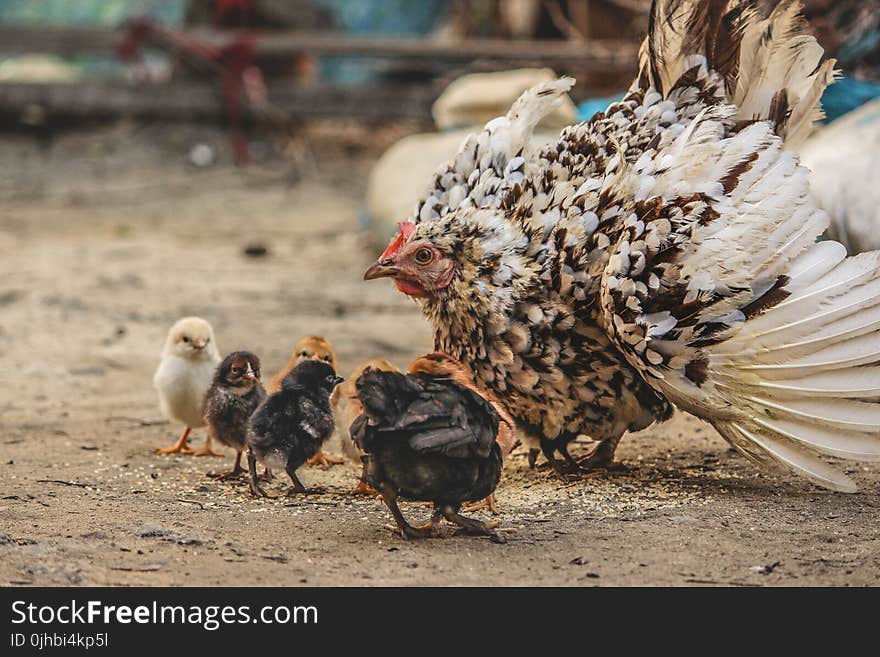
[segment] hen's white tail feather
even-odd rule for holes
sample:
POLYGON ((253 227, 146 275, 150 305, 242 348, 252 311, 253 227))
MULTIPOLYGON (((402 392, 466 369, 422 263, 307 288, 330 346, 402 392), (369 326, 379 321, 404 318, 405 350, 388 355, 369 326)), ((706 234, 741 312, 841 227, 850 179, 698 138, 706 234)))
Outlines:
POLYGON ((789 264, 785 289, 792 292, 788 298, 746 322, 734 337, 707 349, 716 389, 745 416, 741 420, 714 422, 720 433, 751 458, 767 464, 767 457, 823 486, 848 493, 856 489, 853 482, 811 454, 812 450, 838 457, 875 461, 880 460, 880 287, 880 253, 875 252, 844 259, 842 246, 829 242, 810 247, 789 264))
POLYGON ((782 434, 769 432, 757 425, 747 428, 739 423, 718 424, 722 426, 716 425, 720 432, 742 451, 762 465, 766 467, 772 463, 755 454, 745 451, 744 441, 750 446, 756 446, 769 456, 778 464, 788 468, 820 486, 834 490, 850 493, 856 492, 857 487, 851 479, 833 468, 782 434))
POLYGON ((698 61, 723 79, 727 101, 737 106, 737 119, 742 121, 769 120, 777 133, 790 145, 796 145, 809 134, 813 122, 824 117, 819 101, 826 86, 833 81, 834 60, 822 61, 823 51, 809 31, 800 13, 801 5, 797 0, 782 0, 769 16, 762 17, 754 0, 654 0, 649 21, 649 33, 640 50, 640 75, 635 83, 645 89, 649 84, 665 95, 672 89, 678 79, 698 61))
POLYGON ((880 435, 851 431, 844 433, 838 430, 794 420, 783 420, 756 418, 755 422, 771 432, 780 434, 788 438, 806 445, 820 452, 843 458, 870 461, 880 461, 880 435))

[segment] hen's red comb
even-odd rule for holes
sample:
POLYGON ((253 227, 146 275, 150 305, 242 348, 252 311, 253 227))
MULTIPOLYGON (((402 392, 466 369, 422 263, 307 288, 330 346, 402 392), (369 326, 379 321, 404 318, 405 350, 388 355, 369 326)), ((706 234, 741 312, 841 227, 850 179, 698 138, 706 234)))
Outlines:
POLYGON ((399 233, 380 256, 379 260, 384 260, 392 258, 398 254, 401 249, 411 237, 415 229, 415 223, 408 221, 398 223, 399 233))

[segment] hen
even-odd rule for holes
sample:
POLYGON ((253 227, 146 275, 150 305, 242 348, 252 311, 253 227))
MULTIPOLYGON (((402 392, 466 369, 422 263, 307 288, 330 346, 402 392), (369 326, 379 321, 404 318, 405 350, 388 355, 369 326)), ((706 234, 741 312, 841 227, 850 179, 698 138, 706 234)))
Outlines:
POLYGON ((532 128, 572 83, 567 78, 526 91, 509 112, 466 140, 456 158, 436 174, 429 193, 364 278, 393 277, 399 290, 417 299, 434 329, 435 347, 472 366, 480 385, 505 402, 523 435, 552 461, 581 432, 600 442, 584 465, 608 464, 622 435, 668 418, 675 406, 709 422, 738 450, 762 466, 784 466, 820 485, 842 491, 855 491, 855 482, 827 465, 815 452, 855 459, 880 460, 880 252, 848 258, 840 243, 816 241, 828 219, 810 200, 806 171, 788 146, 801 140, 821 112, 818 100, 834 73, 799 14, 798 2, 784 0, 766 17, 746 0, 659 0, 652 5, 648 35, 641 48, 639 74, 624 99, 585 122, 565 129, 555 146, 536 149, 529 143, 532 128))
POLYGON ((404 538, 416 538, 430 535, 442 516, 467 532, 499 539, 498 535, 482 522, 460 515, 462 501, 486 498, 494 491, 500 479, 502 464, 501 449, 496 441, 498 417, 492 407, 482 396, 446 378, 438 378, 423 374, 406 375, 398 372, 368 369, 356 381, 357 395, 365 410, 352 424, 351 433, 364 454, 363 479, 381 494, 404 538), (397 497, 434 503, 434 513, 429 524, 421 527, 411 527, 397 505, 397 497))

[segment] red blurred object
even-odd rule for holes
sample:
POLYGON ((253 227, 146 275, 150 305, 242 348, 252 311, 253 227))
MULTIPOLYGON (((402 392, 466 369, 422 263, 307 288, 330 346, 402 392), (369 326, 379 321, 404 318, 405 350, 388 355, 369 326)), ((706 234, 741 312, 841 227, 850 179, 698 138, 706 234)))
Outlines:
MULTIPOLYGON (((199 41, 181 32, 165 27, 145 16, 131 21, 126 35, 117 47, 117 55, 126 62, 135 63, 141 61, 141 50, 146 41, 167 47, 183 58, 199 63, 206 64, 218 73, 226 118, 229 122, 230 141, 235 161, 240 164, 250 162, 250 153, 242 127, 243 115, 243 94, 253 106, 265 106, 268 100, 265 82, 261 71, 254 61, 256 35, 248 31, 239 31, 229 43, 221 47, 199 41)), ((235 7, 239 9, 250 5, 250 0, 218 0, 215 9, 235 7)))

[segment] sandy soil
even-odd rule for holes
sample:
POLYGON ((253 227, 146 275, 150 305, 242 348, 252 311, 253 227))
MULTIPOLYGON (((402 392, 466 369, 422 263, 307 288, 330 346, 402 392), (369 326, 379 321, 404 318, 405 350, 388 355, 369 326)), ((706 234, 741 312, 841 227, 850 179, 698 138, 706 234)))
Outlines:
MULTIPOLYGON (((624 440, 619 453, 625 467, 566 484, 527 469, 522 453, 510 458, 498 494, 507 545, 458 536, 408 543, 388 532, 389 514, 377 500, 349 496, 359 470, 353 465, 304 471, 304 481, 329 487, 327 495, 295 501, 251 499, 244 484, 217 483, 204 475, 229 465, 229 459, 155 456, 153 448, 170 443, 179 429, 161 420, 150 381, 168 325, 184 314, 201 314, 214 324, 221 349, 250 348, 262 356, 267 374, 279 367, 300 335, 321 332, 337 344, 344 373, 367 356, 386 356, 401 366, 430 347, 430 335, 415 306, 382 282, 362 283, 360 276, 371 257, 357 233, 357 217, 371 153, 319 147, 319 168, 296 186, 265 166, 242 172, 223 164, 202 171, 188 168, 182 155, 191 135, 122 127, 101 136, 74 133, 48 146, 6 137, 0 145, 0 383, 0 585, 524 585, 874 585, 880 577, 880 470, 847 463, 863 492, 850 496, 825 492, 799 481, 762 474, 729 449, 711 428, 683 415, 624 440), (259 260, 242 255, 242 247, 253 239, 269 245, 270 255, 259 260)), ((419 519, 427 510, 408 504, 404 511, 419 519)))

